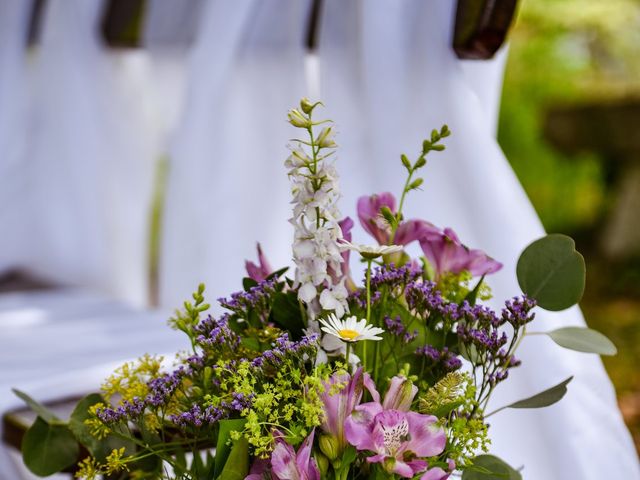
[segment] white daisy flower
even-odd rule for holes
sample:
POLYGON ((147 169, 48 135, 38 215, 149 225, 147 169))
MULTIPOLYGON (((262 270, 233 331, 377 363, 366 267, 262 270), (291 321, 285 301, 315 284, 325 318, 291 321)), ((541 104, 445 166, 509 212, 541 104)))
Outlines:
POLYGON ((384 330, 367 324, 365 319, 358 320, 356 316, 350 316, 343 320, 339 320, 334 314, 330 314, 327 319, 320 319, 320 323, 324 326, 320 329, 327 334, 332 335, 345 342, 353 343, 363 340, 383 340, 378 335, 384 332, 384 330))
POLYGON ((398 245, 381 245, 377 246, 369 245, 355 244, 342 239, 339 243, 346 248, 358 252, 364 259, 374 259, 381 256, 398 252, 403 250, 403 247, 398 245))

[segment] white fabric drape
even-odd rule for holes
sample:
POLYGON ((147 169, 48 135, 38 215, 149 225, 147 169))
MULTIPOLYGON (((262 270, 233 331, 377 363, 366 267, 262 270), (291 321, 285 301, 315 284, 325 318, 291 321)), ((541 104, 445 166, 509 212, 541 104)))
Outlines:
POLYGON ((31 9, 31 1, 23 0, 7 0, 0 3, 0 233, 0 273, 16 266, 24 260, 27 251, 24 247, 29 244, 27 233, 24 228, 24 217, 29 204, 26 195, 26 186, 27 174, 22 161, 26 144, 27 99, 26 86, 27 79, 25 50, 28 20, 31 9))
POLYGON ((239 287, 243 272, 243 259, 255 255, 255 242, 259 240, 276 264, 288 264, 290 257, 288 246, 292 233, 286 220, 290 217, 288 180, 280 164, 287 154, 285 143, 295 133, 285 121, 283 113, 286 106, 294 104, 304 92, 302 28, 305 13, 301 2, 269 0, 239 2, 223 0, 207 2, 200 29, 200 35, 191 55, 184 114, 170 152, 170 164, 163 237, 164 252, 161 271, 161 292, 163 305, 179 305, 202 280, 215 298, 239 287))
MULTIPOLYGON (((518 294, 514 262, 524 246, 544 233, 541 224, 494 139, 501 61, 481 67, 464 67, 449 48, 454 4, 450 0, 386 2, 328 0, 325 6, 318 54, 321 73, 320 89, 327 116, 336 120, 340 134, 339 168, 344 192, 343 213, 354 216, 357 195, 401 188, 403 177, 398 154, 417 152, 430 129, 447 122, 453 131, 445 152, 430 159, 423 193, 411 194, 406 215, 426 218, 441 226, 452 226, 470 246, 481 248, 505 263, 503 271, 490 279, 497 301, 518 294)), ((243 258, 253 256, 253 241, 260 240, 274 265, 288 264, 290 237, 286 223, 288 186, 282 162, 287 154, 283 143, 293 134, 284 124, 285 109, 295 104, 301 92, 303 60, 300 6, 297 2, 238 2, 218 1, 209 3, 191 59, 188 99, 181 126, 172 148, 162 270, 163 302, 175 306, 200 281, 206 281, 212 296, 222 296, 239 287, 243 258)), ((524 366, 513 372, 508 386, 497 393, 494 406, 533 394, 572 375, 576 375, 563 402, 541 411, 506 411, 492 419, 493 452, 523 470, 525 479, 599 479, 605 476, 631 480, 640 476, 636 454, 616 406, 614 393, 599 358, 562 350, 541 337, 527 339, 520 352, 524 366)), ((578 308, 556 314, 540 313, 533 327, 538 331, 584 323, 578 308)), ((355 240, 368 241, 360 232, 355 240)))
POLYGON ((31 198, 31 211, 21 219, 31 229, 23 248, 29 256, 24 266, 39 275, 62 284, 84 285, 139 304, 146 300, 147 279, 148 219, 153 173, 154 154, 144 120, 141 95, 132 95, 128 89, 136 74, 135 65, 122 54, 108 54, 98 37, 98 23, 101 17, 102 1, 52 0, 46 4, 41 42, 32 61, 32 72, 29 147, 22 161, 29 177, 28 193, 31 198))

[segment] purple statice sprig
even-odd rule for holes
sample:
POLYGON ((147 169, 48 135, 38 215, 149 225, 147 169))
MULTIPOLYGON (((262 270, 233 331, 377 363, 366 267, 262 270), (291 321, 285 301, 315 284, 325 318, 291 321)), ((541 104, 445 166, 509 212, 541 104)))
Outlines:
POLYGON ((397 288, 404 289, 405 286, 421 278, 422 274, 422 269, 418 266, 412 263, 398 267, 391 263, 375 268, 371 280, 371 287, 375 290, 379 290, 384 286, 393 289, 397 288))
POLYGON ((394 338, 398 339, 401 343, 405 345, 410 343, 418 337, 418 330, 410 330, 406 327, 401 318, 400 315, 394 317, 386 316, 384 318, 384 323, 386 327, 387 332, 391 334, 394 338))
POLYGON ((234 292, 230 297, 217 299, 220 305, 234 313, 239 318, 249 321, 255 317, 263 325, 267 323, 271 309, 272 302, 274 295, 283 288, 279 283, 277 277, 273 277, 259 282, 255 285, 250 287, 245 291, 234 292))
POLYGON ((421 377, 423 374, 425 369, 432 372, 437 378, 443 378, 447 373, 455 371, 462 367, 462 362, 455 352, 451 351, 447 346, 439 349, 431 345, 424 345, 416 349, 415 353, 417 356, 422 358, 422 368, 421 377))

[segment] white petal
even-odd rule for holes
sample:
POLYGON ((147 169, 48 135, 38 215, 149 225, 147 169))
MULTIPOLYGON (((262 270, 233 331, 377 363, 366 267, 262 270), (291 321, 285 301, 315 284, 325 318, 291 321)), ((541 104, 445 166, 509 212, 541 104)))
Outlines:
POLYGON ((306 303, 310 302, 316 297, 317 293, 315 286, 311 283, 306 283, 301 286, 298 292, 298 296, 300 300, 304 301, 306 303))

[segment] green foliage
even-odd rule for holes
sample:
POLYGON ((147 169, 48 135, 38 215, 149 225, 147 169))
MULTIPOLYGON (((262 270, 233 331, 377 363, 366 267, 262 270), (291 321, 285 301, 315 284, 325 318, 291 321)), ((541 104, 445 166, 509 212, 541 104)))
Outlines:
POLYGON ((230 442, 231 438, 231 432, 238 431, 242 431, 246 422, 246 419, 230 419, 228 420, 221 420, 219 423, 219 431, 216 444, 216 452, 214 473, 214 477, 217 478, 220 474, 228 459, 231 448, 230 442))
POLYGON ((502 460, 495 456, 486 454, 477 456, 474 460, 472 467, 464 471, 462 476, 462 480, 496 480, 500 479, 509 480, 522 480, 521 474, 502 460))
POLYGON ((562 347, 577 351, 588 353, 593 353, 603 355, 615 355, 617 352, 615 345, 603 334, 595 330, 584 327, 566 327, 547 332, 545 332, 553 341, 562 347))
POLYGON ((249 471, 249 452, 248 443, 245 438, 240 438, 234 441, 224 467, 221 473, 217 478, 219 480, 244 480, 249 471))
POLYGON ((39 416, 27 431, 23 439, 22 447, 23 461, 30 471, 39 476, 47 476, 65 469, 73 465, 77 460, 79 453, 79 448, 75 437, 65 424, 50 424, 39 416))
POLYGON ((13 393, 26 403, 38 416, 46 422, 51 423, 59 420, 55 414, 49 409, 43 405, 36 401, 27 394, 17 389, 12 389, 13 393))
POLYGON ((567 392, 567 386, 573 378, 573 375, 558 384, 537 394, 522 400, 510 404, 502 408, 524 408, 529 409, 547 407, 561 400, 567 392))
POLYGON ((520 286, 524 293, 535 299, 540 307, 554 311, 563 310, 577 304, 582 297, 584 290, 586 272, 584 258, 575 249, 575 242, 568 236, 557 234, 551 234, 533 242, 522 252, 517 265, 517 275, 520 286))

